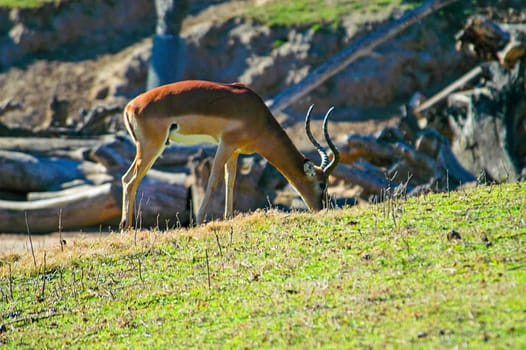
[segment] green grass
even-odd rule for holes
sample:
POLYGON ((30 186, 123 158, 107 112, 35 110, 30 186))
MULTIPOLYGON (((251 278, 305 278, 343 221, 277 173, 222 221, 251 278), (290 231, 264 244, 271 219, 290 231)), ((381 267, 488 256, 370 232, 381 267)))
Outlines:
MULTIPOLYGON (((408 1, 398 0, 300 0, 290 1, 272 0, 261 4, 257 4, 247 5, 243 12, 246 17, 251 18, 259 22, 270 26, 275 25, 283 25, 287 26, 296 25, 312 25, 319 26, 339 24, 344 16, 355 13, 358 17, 365 14, 378 13, 384 13, 386 17, 395 7, 400 8, 410 8, 422 2, 423 0, 408 1)), ((65 0, 0 0, 0 7, 17 8, 37 8, 46 3, 53 2, 58 3, 65 0)))
POLYGON ((36 269, 31 254, 6 256, 0 267, 0 343, 7 348, 243 348, 424 348, 521 349, 526 345, 526 182, 486 187, 447 194, 439 194, 315 214, 289 214, 262 211, 230 221, 213 223, 201 228, 163 233, 154 231, 105 236, 97 240, 69 242, 63 249, 35 253, 36 269), (461 236, 447 239, 454 230, 461 236))
POLYGON ((415 1, 409 4, 401 0, 324 0, 311 0, 285 1, 273 0, 260 5, 253 5, 248 7, 246 11, 246 16, 260 22, 270 26, 275 25, 282 25, 286 26, 295 25, 335 25, 339 24, 344 16, 351 14, 358 16, 370 13, 383 13, 388 14, 396 7, 411 7, 415 5, 415 1))
POLYGON ((52 2, 57 3, 63 0, 0 0, 0 7, 17 8, 37 8, 41 6, 46 3, 52 2))

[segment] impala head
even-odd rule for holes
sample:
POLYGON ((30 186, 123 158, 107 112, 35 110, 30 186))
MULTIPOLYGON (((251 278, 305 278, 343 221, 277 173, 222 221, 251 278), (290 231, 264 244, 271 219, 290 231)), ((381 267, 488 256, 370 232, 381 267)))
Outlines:
POLYGON ((328 118, 334 107, 331 107, 327 112, 323 120, 323 132, 326 142, 333 154, 333 158, 331 161, 325 149, 321 146, 313 136, 310 129, 310 122, 313 105, 311 105, 306 115, 305 126, 306 133, 309 139, 320 155, 321 159, 321 164, 318 166, 311 161, 307 159, 304 164, 304 169, 305 173, 312 183, 314 189, 313 194, 313 198, 303 198, 312 210, 320 210, 329 206, 327 190, 327 182, 329 176, 339 163, 340 156, 338 150, 330 138, 327 128, 327 124, 328 118))

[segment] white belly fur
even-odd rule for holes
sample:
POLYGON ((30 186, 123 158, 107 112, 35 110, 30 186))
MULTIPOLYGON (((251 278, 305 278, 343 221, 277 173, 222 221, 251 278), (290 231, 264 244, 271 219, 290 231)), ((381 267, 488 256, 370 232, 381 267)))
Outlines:
POLYGON ((190 144, 209 143, 216 144, 219 142, 215 138, 209 135, 185 135, 178 133, 177 129, 170 131, 168 136, 169 140, 176 143, 186 144, 190 144))

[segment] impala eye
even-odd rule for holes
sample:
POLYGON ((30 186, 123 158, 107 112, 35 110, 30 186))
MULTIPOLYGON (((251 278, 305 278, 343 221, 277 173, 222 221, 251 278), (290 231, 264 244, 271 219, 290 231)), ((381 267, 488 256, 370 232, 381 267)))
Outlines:
POLYGON ((327 184, 324 182, 320 182, 319 181, 318 186, 321 191, 325 191, 327 187, 327 184))
POLYGON ((314 164, 310 161, 306 161, 304 164, 304 171, 307 176, 311 177, 315 177, 316 175, 315 169, 314 168, 314 164))

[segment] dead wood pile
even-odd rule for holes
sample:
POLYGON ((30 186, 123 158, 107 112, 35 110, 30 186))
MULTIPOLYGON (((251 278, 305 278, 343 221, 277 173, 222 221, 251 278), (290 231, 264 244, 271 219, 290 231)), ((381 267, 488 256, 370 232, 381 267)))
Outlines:
POLYGON ((480 60, 481 64, 473 69, 441 92, 414 109, 417 115, 450 139, 454 153, 462 164, 472 173, 485 180, 497 182, 521 180, 526 179, 526 86, 525 82, 526 26, 497 24, 483 17, 477 16, 469 19, 464 29, 457 34, 457 48, 480 60))
POLYGON ((424 192, 437 192, 453 190, 459 186, 477 180, 457 160, 452 151, 448 139, 431 128, 419 128, 416 118, 411 112, 404 111, 397 127, 389 127, 382 130, 375 136, 349 135, 341 151, 342 164, 334 171, 334 176, 361 187, 360 198, 377 201, 390 196, 403 196, 412 195, 424 192))

